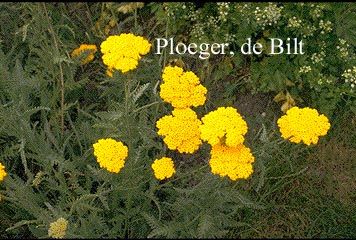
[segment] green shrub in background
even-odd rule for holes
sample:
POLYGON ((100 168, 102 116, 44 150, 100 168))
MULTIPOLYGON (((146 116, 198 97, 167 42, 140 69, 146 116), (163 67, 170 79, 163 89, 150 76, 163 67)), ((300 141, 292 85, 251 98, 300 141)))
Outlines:
MULTIPOLYGON (((265 55, 257 56, 212 57, 203 61, 192 56, 155 55, 153 49, 139 60, 137 67, 125 73, 114 69, 103 60, 102 44, 109 36, 127 33, 143 36, 151 42, 157 37, 178 36, 182 41, 229 42, 236 49, 247 36, 262 42, 270 36, 287 37, 291 30, 285 27, 297 12, 291 4, 248 3, 247 5, 234 3, 206 3, 203 7, 187 3, 151 3, 147 5, 130 3, 1 3, 0 10, 2 14, 0 64, 0 161, 5 167, 6 175, 0 185, 1 237, 70 238, 138 238, 155 237, 178 238, 202 238, 225 237, 234 232, 247 228, 254 232, 249 216, 253 213, 274 210, 273 200, 276 189, 287 185, 308 169, 308 163, 299 159, 317 152, 317 148, 312 146, 307 148, 301 144, 292 144, 280 136, 277 123, 261 118, 262 126, 253 138, 246 139, 245 143, 255 158, 251 178, 234 181, 211 173, 209 163, 211 146, 204 142, 194 154, 181 153, 171 149, 157 132, 157 121, 174 111, 171 105, 161 100, 160 91, 163 69, 169 65, 182 65, 186 71, 192 70, 208 90, 206 103, 192 108, 200 119, 219 106, 230 106, 240 88, 256 92, 273 92, 298 105, 298 97, 304 100, 304 104, 318 109, 328 115, 340 104, 347 103, 345 110, 352 109, 353 93, 349 91, 353 80, 353 53, 347 32, 339 45, 340 58, 329 59, 325 56, 320 66, 306 55, 295 57, 281 55, 274 57, 265 55), (128 149, 124 167, 117 174, 100 167, 93 144, 109 138, 122 142, 128 149), (170 179, 158 180, 152 167, 154 161, 165 157, 173 159, 175 172, 170 179), (340 83, 312 85, 313 74, 320 73, 336 78, 340 83), (277 20, 272 22, 258 22, 257 17, 266 13, 265 8, 281 13, 277 20), (332 89, 332 104, 323 105, 322 101, 330 100, 321 93, 328 92, 332 89), (72 52, 79 47, 97 46, 97 51, 88 48, 77 55, 72 52), (332 60, 336 62, 331 71, 326 71, 332 60), (300 67, 305 77, 301 82, 300 67), (346 66, 342 56, 349 58, 346 66), (291 66, 282 69, 287 61, 291 66), (339 95, 342 91, 349 95, 339 95), (232 76, 232 81, 225 80, 232 76)), ((340 15, 342 10, 353 11, 351 7, 341 4, 308 4, 298 6, 300 13, 296 18, 317 25, 322 17, 327 25, 324 30, 335 43, 342 34, 329 29, 328 21, 339 24, 343 21, 326 17, 326 12, 340 15), (314 19, 318 14, 310 15, 309 10, 325 14, 314 19)), ((320 45, 313 41, 320 40, 313 29, 313 35, 304 37, 311 43, 305 51, 320 54, 320 45)), ((326 37, 327 48, 331 50, 333 46, 326 37)), ((344 231, 351 236, 352 228, 344 231)))
MULTIPOLYGON (((356 9, 354 3, 234 3, 228 2, 206 3, 202 6, 197 6, 193 3, 175 2, 176 3, 150 4, 162 26, 169 25, 166 32, 166 36, 174 36, 176 42, 215 43, 229 43, 230 49, 237 53, 232 57, 227 56, 222 59, 210 59, 204 63, 203 71, 208 75, 204 80, 208 86, 215 85, 222 85, 224 92, 223 98, 232 98, 242 87, 254 92, 272 92, 276 97, 276 101, 283 101, 283 112, 295 105, 304 105, 314 107, 331 117, 336 109, 345 105, 345 110, 351 110, 355 113, 355 105, 354 74, 352 70, 356 63, 355 44, 354 16, 356 9), (261 54, 242 55, 240 51, 241 46, 246 42, 249 37, 252 43, 260 43, 263 47, 261 54), (296 38, 303 41, 305 54, 286 54, 288 39, 296 38), (284 41, 284 54, 271 55, 271 38, 278 38, 284 41), (233 80, 223 81, 232 78, 233 80)), ((189 57, 185 57, 186 63, 190 66, 189 57)))

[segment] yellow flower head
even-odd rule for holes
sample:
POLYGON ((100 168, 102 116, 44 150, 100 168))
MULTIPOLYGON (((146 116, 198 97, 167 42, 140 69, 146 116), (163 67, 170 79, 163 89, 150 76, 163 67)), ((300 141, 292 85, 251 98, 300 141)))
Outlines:
POLYGON ((97 51, 97 49, 96 45, 81 44, 80 47, 77 48, 72 51, 71 56, 73 57, 77 56, 81 54, 85 51, 89 52, 88 53, 85 58, 82 59, 81 64, 83 65, 93 60, 94 59, 94 55, 97 51))
POLYGON ((292 142, 296 143, 303 142, 307 145, 316 144, 318 141, 320 136, 326 135, 328 131, 331 126, 327 117, 323 114, 319 115, 318 111, 316 109, 312 109, 308 107, 302 108, 297 107, 293 107, 286 112, 286 114, 281 117, 277 121, 283 139, 288 139, 292 142))
POLYGON ((240 144, 235 147, 231 147, 225 146, 221 144, 217 144, 212 147, 211 152, 211 158, 209 161, 212 173, 220 175, 222 177, 228 176, 231 180, 235 181, 237 179, 247 179, 253 172, 253 166, 254 158, 250 151, 250 149, 242 144, 240 144))
POLYGON ((65 237, 68 221, 62 217, 57 220, 57 221, 50 223, 50 227, 48 231, 48 234, 50 237, 60 239, 65 237))
POLYGON ((160 158, 162 159, 155 159, 155 160, 151 166, 154 172, 155 177, 159 180, 164 180, 166 177, 167 179, 170 178, 176 172, 174 168, 174 164, 171 158, 165 157, 160 158))
POLYGON ((160 95, 162 99, 166 102, 170 103, 174 108, 187 108, 192 106, 196 107, 204 104, 206 100, 206 96, 207 90, 204 86, 200 84, 199 78, 191 71, 185 72, 184 73, 183 69, 177 66, 173 67, 168 65, 163 71, 162 75, 163 83, 160 87, 160 95))
POLYGON ((0 163, 0 181, 2 181, 7 174, 5 171, 5 166, 0 163))
POLYGON ((137 68, 138 62, 141 58, 141 55, 144 55, 150 52, 151 44, 147 40, 140 36, 136 36, 130 33, 121 33, 123 34, 110 36, 104 41, 100 45, 101 49, 103 62, 110 70, 119 70, 125 73, 129 71, 137 68))
POLYGON ((202 124, 200 127, 201 135, 201 139, 207 142, 213 146, 221 142, 231 147, 236 146, 244 142, 244 136, 247 132, 248 129, 247 124, 242 117, 235 108, 231 107, 220 107, 216 110, 212 111, 205 115, 202 119, 202 124))
POLYGON ((167 145, 169 149, 173 150, 177 150, 181 153, 192 153, 198 149, 201 143, 199 127, 201 123, 196 114, 193 110, 189 108, 183 109, 175 109, 172 111, 172 115, 167 115, 161 118, 156 122, 156 126, 158 129, 157 135, 164 136, 164 141, 167 145))
POLYGON ((110 172, 117 173, 123 168, 125 163, 125 159, 128 155, 128 147, 126 146, 122 143, 110 138, 106 138, 108 139, 99 139, 94 145, 93 143, 94 152, 94 156, 96 156, 98 162, 101 168, 105 168, 110 172))

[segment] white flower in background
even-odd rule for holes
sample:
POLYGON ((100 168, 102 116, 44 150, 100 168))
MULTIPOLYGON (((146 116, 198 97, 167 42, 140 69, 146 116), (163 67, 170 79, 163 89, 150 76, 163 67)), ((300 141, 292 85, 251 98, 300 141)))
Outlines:
POLYGON ((306 73, 311 71, 311 67, 309 66, 302 66, 301 68, 300 66, 299 73, 306 73))
POLYGON ((298 19, 294 16, 288 20, 288 24, 287 27, 292 28, 300 28, 301 26, 302 21, 299 19, 298 19))
POLYGON ((329 20, 325 22, 322 20, 320 20, 319 23, 319 27, 321 31, 320 33, 323 34, 327 33, 332 31, 332 24, 329 20))
POLYGON ((342 75, 342 76, 345 80, 345 83, 350 84, 350 88, 351 88, 350 90, 352 93, 354 89, 356 84, 356 66, 355 66, 351 69, 346 69, 342 75))
POLYGON ((218 20, 223 21, 221 22, 226 22, 227 20, 227 18, 226 18, 229 12, 230 8, 230 3, 228 2, 217 2, 218 12, 218 20))
POLYGON ((265 8, 256 7, 255 12, 254 10, 255 18, 255 19, 258 25, 260 25, 262 28, 263 29, 267 26, 271 26, 277 23, 278 20, 280 19, 283 6, 279 7, 275 4, 273 3, 269 3, 268 6, 264 7, 265 8))

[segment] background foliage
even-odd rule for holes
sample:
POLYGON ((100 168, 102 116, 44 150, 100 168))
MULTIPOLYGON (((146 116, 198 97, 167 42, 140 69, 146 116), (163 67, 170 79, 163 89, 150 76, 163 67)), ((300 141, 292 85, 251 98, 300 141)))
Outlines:
POLYGON ((256 237, 355 238, 356 222, 355 148, 356 144, 355 94, 351 83, 352 77, 346 77, 342 74, 356 65, 355 50, 355 17, 356 7, 354 3, 187 3, 179 2, 142 4, 135 8, 133 3, 0 3, 0 162, 5 165, 8 175, 0 185, 0 237, 5 238, 47 238, 50 223, 62 216, 69 221, 66 238, 132 238, 161 237, 171 238, 256 237), (171 107, 159 98, 159 88, 162 69, 169 64, 181 66, 186 70, 194 71, 208 90, 207 103, 203 106, 195 109, 199 117, 220 106, 236 106, 250 127, 246 141, 255 156, 254 172, 249 179, 233 182, 211 174, 209 167, 209 146, 204 144, 195 154, 181 154, 168 150, 156 132, 155 121, 172 111, 171 107), (207 61, 188 54, 184 55, 154 54, 155 46, 140 62, 138 68, 126 76, 116 71, 111 79, 106 75, 100 51, 96 52, 95 60, 85 65, 70 57, 71 51, 83 43, 99 45, 107 36, 129 32, 146 37, 152 44, 157 37, 174 37, 174 41, 202 43, 227 42, 235 52, 234 56, 211 56, 207 61), (314 107, 329 117, 332 127, 328 135, 315 146, 308 148, 281 140, 276 123, 285 110, 294 105, 314 107), (112 174, 99 167, 93 155, 92 145, 98 139, 107 137, 123 140, 130 150, 125 166, 119 174, 112 174), (268 48, 260 55, 238 55, 240 46, 249 37, 267 47, 270 37, 285 39, 291 36, 305 40, 305 55, 268 55, 268 48), (150 166, 154 159, 165 155, 172 157, 175 161, 177 173, 170 179, 163 181, 155 179, 150 166))

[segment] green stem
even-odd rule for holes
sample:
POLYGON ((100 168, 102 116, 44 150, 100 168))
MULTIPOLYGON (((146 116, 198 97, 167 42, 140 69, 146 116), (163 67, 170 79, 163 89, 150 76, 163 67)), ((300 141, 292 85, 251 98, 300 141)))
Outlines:
MULTIPOLYGON (((64 94, 64 77, 62 65, 60 60, 59 62, 59 77, 60 93, 61 97, 60 104, 61 112, 60 110, 61 123, 61 127, 62 137, 64 133, 64 108, 65 103, 64 94)), ((58 54, 59 54, 59 47, 57 39, 57 37, 50 21, 46 6, 46 3, 43 3, 44 12, 48 23, 50 33, 51 33, 53 40, 54 46, 58 54)))
POLYGON ((279 145, 283 143, 288 141, 288 139, 281 139, 283 140, 278 140, 272 141, 265 145, 260 149, 256 151, 255 150, 252 154, 254 155, 259 153, 260 152, 266 152, 268 149, 269 148, 272 146, 279 145))
POLYGON ((130 121, 130 99, 130 90, 131 76, 129 72, 126 79, 125 77, 125 90, 124 88, 125 94, 125 124, 127 128, 127 137, 128 135, 127 141, 130 141, 128 142, 127 142, 129 149, 131 149, 132 143, 132 138, 131 127, 133 123, 131 122, 130 121))
POLYGON ((134 110, 133 113, 135 113, 143 109, 151 106, 161 102, 162 101, 156 101, 154 102, 153 102, 149 104, 143 106, 134 110))
POLYGON ((23 220, 17 223, 13 226, 9 228, 8 228, 4 231, 9 231, 15 229, 24 225, 34 224, 39 222, 39 220, 23 220))
POLYGON ((285 176, 277 177, 267 177, 264 179, 283 179, 285 178, 297 176, 301 174, 307 170, 308 168, 308 166, 298 172, 296 173, 290 174, 285 176))
POLYGON ((137 31, 137 25, 138 27, 137 20, 137 5, 134 9, 134 24, 135 34, 137 31))
MULTIPOLYGON (((162 62, 162 58, 163 58, 163 66, 166 66, 166 59, 167 59, 166 55, 166 51, 164 48, 163 53, 164 54, 160 55, 159 63, 161 63, 162 62)), ((165 33, 165 39, 169 38, 168 37, 169 27, 169 18, 167 15, 167 17, 166 20, 167 18, 165 33)), ((161 67, 162 69, 162 66, 161 67)))
POLYGON ((203 169, 209 166, 207 165, 202 165, 202 166, 195 170, 189 172, 189 171, 185 174, 183 174, 178 177, 167 182, 160 185, 160 187, 162 187, 168 184, 176 181, 186 177, 188 175, 190 175, 203 169))
POLYGON ((20 152, 21 159, 24 169, 26 175, 28 179, 28 181, 29 181, 33 179, 33 174, 29 171, 27 163, 27 161, 25 153, 25 142, 26 142, 24 138, 21 139, 21 140, 19 152, 20 152))
POLYGON ((128 116, 129 108, 129 93, 130 95, 129 90, 129 80, 127 79, 125 79, 125 114, 126 118, 128 116))

